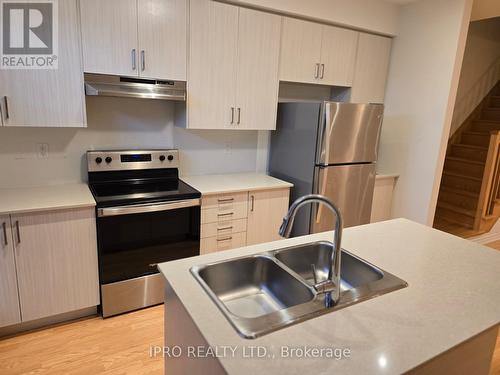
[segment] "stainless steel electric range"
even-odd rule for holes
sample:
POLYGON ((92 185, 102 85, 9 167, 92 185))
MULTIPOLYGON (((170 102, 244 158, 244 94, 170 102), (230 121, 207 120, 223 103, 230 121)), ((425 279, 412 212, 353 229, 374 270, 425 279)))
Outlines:
POLYGON ((125 151, 91 151, 87 153, 89 187, 97 203, 96 212, 102 316, 106 317, 161 303, 163 299, 163 282, 157 270, 157 264, 176 259, 199 255, 200 235, 200 192, 180 180, 178 169, 179 154, 177 150, 127 150, 125 151))

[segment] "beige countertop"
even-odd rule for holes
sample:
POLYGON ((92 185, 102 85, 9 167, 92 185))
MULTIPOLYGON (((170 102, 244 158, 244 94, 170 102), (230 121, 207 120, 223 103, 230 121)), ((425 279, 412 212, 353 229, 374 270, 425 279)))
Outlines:
POLYGON ((0 214, 8 214, 49 210, 75 208, 95 206, 96 203, 87 185, 85 184, 65 184, 59 185, 37 187, 0 189, 0 214))
POLYGON ((250 173, 240 173, 238 174, 202 175, 196 176, 181 176, 182 180, 204 194, 213 194, 229 192, 250 191, 285 188, 289 188, 293 186, 292 184, 264 174, 250 173))
POLYGON ((301 237, 200 256, 161 264, 159 268, 168 281, 208 344, 213 347, 224 346, 264 346, 274 353, 281 347, 303 347, 350 348, 351 358, 339 360, 324 358, 284 359, 278 355, 267 359, 234 357, 217 358, 228 374, 253 375, 258 373, 281 374, 299 374, 368 373, 372 374, 403 373, 431 359, 474 336, 500 323, 500 252, 403 219, 349 228, 344 231, 343 248, 407 281, 408 287, 280 330, 253 340, 242 339, 190 273, 191 266, 277 249, 318 240, 331 239, 331 232, 301 237))

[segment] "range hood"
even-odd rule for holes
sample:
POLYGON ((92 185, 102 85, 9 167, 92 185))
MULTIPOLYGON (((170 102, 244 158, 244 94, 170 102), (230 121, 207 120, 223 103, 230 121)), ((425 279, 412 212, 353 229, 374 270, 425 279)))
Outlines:
POLYGON ((84 73, 85 87, 85 94, 88 96, 102 96, 121 97, 179 101, 186 101, 186 82, 180 81, 156 80, 145 79, 129 77, 123 77, 112 75, 92 74, 84 73))

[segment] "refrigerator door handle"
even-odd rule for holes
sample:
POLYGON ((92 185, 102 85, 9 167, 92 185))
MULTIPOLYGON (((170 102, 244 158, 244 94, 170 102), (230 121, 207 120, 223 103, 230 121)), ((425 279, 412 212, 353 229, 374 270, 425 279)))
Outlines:
MULTIPOLYGON (((324 178, 319 181, 320 183, 319 190, 319 194, 323 196, 326 196, 326 186, 328 179, 328 168, 324 168, 324 178)), ((315 223, 318 224, 320 223, 323 207, 324 209, 323 205, 316 204, 317 209, 316 207, 315 223)))

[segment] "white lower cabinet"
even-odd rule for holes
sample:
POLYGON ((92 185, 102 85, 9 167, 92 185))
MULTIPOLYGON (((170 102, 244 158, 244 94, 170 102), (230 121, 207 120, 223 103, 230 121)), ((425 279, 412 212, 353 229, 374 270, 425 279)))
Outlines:
POLYGON ((14 251, 11 227, 10 217, 8 216, 0 216, 0 290, 0 327, 16 324, 21 322, 21 317, 19 303, 18 288, 16 274, 16 269, 14 255, 14 251))
POLYGON ((397 180, 397 176, 385 176, 381 177, 377 177, 375 183, 372 206, 371 217, 370 223, 388 220, 392 218, 391 211, 392 213, 392 203, 394 190, 397 180))
POLYGON ((268 242, 280 239, 278 232, 279 227, 288 209, 289 199, 289 188, 279 189, 206 195, 202 197, 201 232, 200 254, 204 254, 241 247, 249 245, 268 242))
POLYGON ((285 189, 269 190, 262 191, 250 192, 249 197, 248 225, 247 232, 247 245, 269 242, 281 239, 278 233, 280 227, 289 207, 289 188, 285 189))
POLYGON ((3 218, 7 228, 7 236, 13 244, 6 248, 12 254, 0 267, 2 268, 0 293, 5 295, 3 278, 9 277, 9 307, 2 303, 0 322, 3 326, 47 317, 99 305, 98 271, 95 218, 95 211, 93 207, 73 209, 10 215, 3 218), (13 305, 19 310, 21 319, 17 318, 13 305), (4 274, 3 268, 7 268, 9 272, 4 274))

